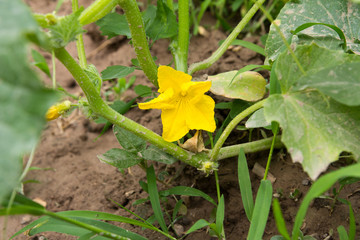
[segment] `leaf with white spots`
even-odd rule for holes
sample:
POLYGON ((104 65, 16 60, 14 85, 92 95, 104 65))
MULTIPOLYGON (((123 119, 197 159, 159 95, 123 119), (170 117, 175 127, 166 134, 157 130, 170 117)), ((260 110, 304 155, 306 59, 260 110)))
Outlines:
POLYGON ((351 107, 343 105, 333 100, 329 97, 323 96, 319 93, 314 91, 312 92, 297 92, 286 94, 279 94, 271 95, 264 105, 265 116, 268 121, 278 121, 283 130, 282 141, 290 153, 294 162, 299 162, 312 179, 316 179, 328 166, 332 162, 336 161, 341 152, 348 152, 353 154, 355 159, 358 160, 360 156, 360 127, 360 107, 351 107))
MULTIPOLYGON (((307 44, 311 42, 315 42, 319 45, 327 48, 340 50, 342 41, 340 39, 339 35, 331 28, 321 25, 313 26, 302 31, 293 37, 291 32, 305 23, 323 23, 333 25, 342 30, 347 41, 347 48, 357 53, 360 53, 360 46, 359 42, 360 36, 360 5, 359 5, 347 0, 300 0, 296 1, 291 1, 286 4, 279 14, 275 22, 279 27, 286 39, 291 39, 293 44, 307 44)), ((278 55, 285 49, 283 41, 273 25, 272 25, 267 39, 265 51, 270 60, 275 60, 278 55)))
POLYGON ((305 75, 301 72, 293 58, 287 52, 283 52, 278 58, 278 63, 275 70, 281 87, 282 93, 286 93, 292 91, 303 90, 307 88, 314 88, 342 103, 346 105, 353 106, 360 105, 360 79, 358 76, 357 69, 360 69, 360 56, 352 54, 347 54, 340 50, 331 50, 312 44, 313 45, 298 46, 295 50, 295 55, 299 61, 305 73, 305 75))

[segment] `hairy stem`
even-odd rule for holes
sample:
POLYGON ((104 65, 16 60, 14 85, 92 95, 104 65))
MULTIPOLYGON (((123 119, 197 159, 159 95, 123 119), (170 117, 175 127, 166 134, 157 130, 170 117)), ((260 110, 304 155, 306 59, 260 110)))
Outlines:
MULTIPOLYGON (((87 62, 84 45, 83 38, 83 34, 79 34, 77 37, 76 42, 77 51, 78 53, 79 63, 82 68, 85 69, 87 68, 87 62)), ((75 12, 78 10, 78 0, 72 0, 72 11, 75 12)))
POLYGON ((80 24, 85 25, 92 23, 100 19, 110 12, 117 5, 119 1, 117 0, 97 0, 93 3, 80 14, 79 20, 80 24))
MULTIPOLYGON (((235 145, 230 146, 221 148, 217 156, 216 161, 236 156, 238 156, 240 149, 243 148, 245 153, 251 153, 266 150, 270 148, 273 141, 273 137, 269 137, 271 138, 268 138, 251 142, 235 145)), ((281 141, 281 137, 277 136, 274 141, 274 148, 280 148, 284 147, 284 146, 281 141)))
POLYGON ((188 48, 189 46, 189 0, 179 0, 179 12, 178 16, 179 20, 178 41, 178 47, 176 53, 176 70, 178 70, 187 73, 188 48))
POLYGON ((149 49, 148 42, 146 36, 145 29, 141 14, 136 1, 134 0, 119 0, 119 4, 121 8, 125 11, 126 18, 128 22, 131 33, 133 45, 135 49, 136 55, 141 67, 145 74, 152 83, 158 88, 157 77, 157 67, 152 57, 149 49))
POLYGON ((208 68, 209 67, 221 57, 238 35, 248 23, 258 10, 260 7, 265 1, 266 0, 257 0, 251 8, 240 22, 235 28, 232 32, 221 45, 210 57, 200 62, 190 65, 188 73, 191 75, 197 71, 208 68))
POLYGON ((220 149, 231 132, 240 122, 242 120, 249 115, 259 109, 262 108, 264 103, 265 103, 266 99, 265 99, 258 102, 246 109, 235 117, 227 126, 222 133, 215 145, 211 153, 210 158, 211 161, 215 161, 217 159, 217 155, 219 154, 220 149))
POLYGON ((64 65, 69 71, 82 89, 88 99, 89 105, 95 113, 103 117, 112 123, 127 130, 149 142, 163 151, 188 164, 197 168, 201 167, 203 162, 207 160, 207 154, 194 154, 187 151, 172 143, 166 141, 161 137, 152 131, 120 114, 107 105, 99 95, 95 87, 84 71, 64 48, 60 48, 54 50, 56 56, 64 65))

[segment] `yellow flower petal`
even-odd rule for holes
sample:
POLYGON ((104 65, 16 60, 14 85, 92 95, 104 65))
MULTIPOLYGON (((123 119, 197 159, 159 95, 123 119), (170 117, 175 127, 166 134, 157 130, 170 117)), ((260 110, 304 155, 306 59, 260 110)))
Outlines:
POLYGON ((46 120, 49 121, 56 119, 60 116, 60 114, 57 107, 55 106, 51 106, 48 110, 46 114, 46 120))
POLYGON ((138 105, 140 109, 169 109, 174 108, 174 104, 171 103, 171 99, 173 98, 174 92, 172 88, 170 88, 165 91, 165 92, 160 94, 157 98, 151 100, 151 101, 144 103, 139 103, 138 105))
POLYGON ((158 69, 158 76, 159 90, 157 90, 161 93, 165 91, 169 88, 173 88, 175 92, 176 91, 180 91, 181 87, 181 85, 187 82, 190 82, 192 78, 191 76, 183 72, 179 71, 176 70, 168 66, 160 66, 158 69))
MULTIPOLYGON (((184 136, 186 135, 186 134, 190 129, 187 127, 186 122, 186 117, 187 117, 182 107, 177 107, 175 108, 162 110, 161 117, 163 125, 163 132, 162 136, 166 141, 171 142, 178 140, 184 136)), ((182 105, 181 101, 180 103, 179 101, 178 105, 182 105)))
POLYGON ((211 81, 206 81, 202 82, 194 82, 194 84, 189 87, 188 92, 189 97, 191 97, 191 103, 194 104, 200 100, 206 91, 207 93, 211 87, 211 81))
POLYGON ((204 130, 211 132, 215 132, 216 126, 214 118, 214 111, 215 103, 213 99, 209 96, 205 95, 202 95, 200 99, 194 104, 188 104, 185 111, 186 111, 186 124, 189 129, 193 129, 204 130))

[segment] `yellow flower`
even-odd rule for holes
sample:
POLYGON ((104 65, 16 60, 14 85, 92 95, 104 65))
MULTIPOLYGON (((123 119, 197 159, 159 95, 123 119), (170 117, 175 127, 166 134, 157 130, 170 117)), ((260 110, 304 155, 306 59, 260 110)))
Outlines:
POLYGON ((69 101, 65 101, 60 103, 59 103, 50 107, 48 110, 46 114, 46 118, 48 122, 49 121, 56 119, 62 114, 69 109, 70 109, 71 105, 71 102, 69 101))
POLYGON ((215 101, 209 96, 203 94, 211 88, 211 81, 201 82, 191 82, 192 77, 191 76, 180 71, 177 71, 170 67, 166 66, 160 66, 158 70, 158 75, 159 91, 160 95, 156 98, 148 102, 139 104, 139 109, 162 109, 161 116, 163 127, 163 138, 167 141, 172 142, 178 140, 188 133, 188 131, 193 129, 204 130, 211 132, 215 131, 216 127, 214 116, 215 101))

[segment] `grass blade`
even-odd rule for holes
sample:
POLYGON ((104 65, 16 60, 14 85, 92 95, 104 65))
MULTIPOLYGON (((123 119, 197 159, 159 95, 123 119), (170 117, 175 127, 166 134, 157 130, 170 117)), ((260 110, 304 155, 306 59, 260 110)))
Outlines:
POLYGON ((342 240, 349 240, 349 238, 345 228, 344 229, 344 225, 343 227, 342 225, 338 227, 337 230, 339 234, 339 239, 342 240))
POLYGON ((203 198, 216 206, 217 205, 216 203, 210 196, 199 190, 194 188, 183 186, 177 186, 167 190, 161 191, 160 194, 162 196, 168 196, 173 194, 175 195, 194 196, 202 197, 203 198))
POLYGON ((245 154, 243 149, 240 149, 238 160, 238 178, 242 200, 246 215, 249 221, 251 222, 252 215, 254 206, 252 191, 251 186, 251 182, 249 174, 249 171, 245 154))
POLYGON ((262 180, 258 191, 252 216, 251 223, 247 239, 250 240, 258 239, 262 239, 269 213, 271 204, 272 196, 272 186, 270 181, 268 180, 262 180))
POLYGON ((147 170, 146 172, 148 184, 149 195, 151 204, 157 221, 164 232, 168 233, 168 231, 163 215, 160 204, 159 194, 157 189, 155 172, 153 166, 150 166, 147 170))
POLYGON ((222 235, 223 228, 223 224, 225 215, 225 203, 224 196, 222 195, 219 202, 216 213, 216 227, 217 231, 220 236, 222 235))
POLYGON ((299 235, 299 231, 303 221, 306 215, 307 210, 312 200, 322 194, 326 191, 336 182, 341 178, 348 177, 360 177, 360 163, 345 167, 338 170, 325 175, 319 178, 311 187, 307 194, 303 200, 299 209, 296 216, 294 226, 293 225, 292 238, 293 240, 297 240, 299 235))
POLYGON ((209 226, 210 224, 210 223, 203 219, 201 219, 196 222, 194 224, 186 233, 187 234, 189 234, 193 232, 206 226, 209 226))
POLYGON ((286 226, 285 221, 282 214, 280 205, 278 199, 275 198, 273 201, 273 212, 277 227, 278 230, 281 235, 287 240, 291 240, 291 238, 287 230, 286 226))
POLYGON ((356 226, 354 212, 352 206, 350 202, 348 202, 349 208, 349 238, 351 240, 355 239, 356 233, 356 226))

